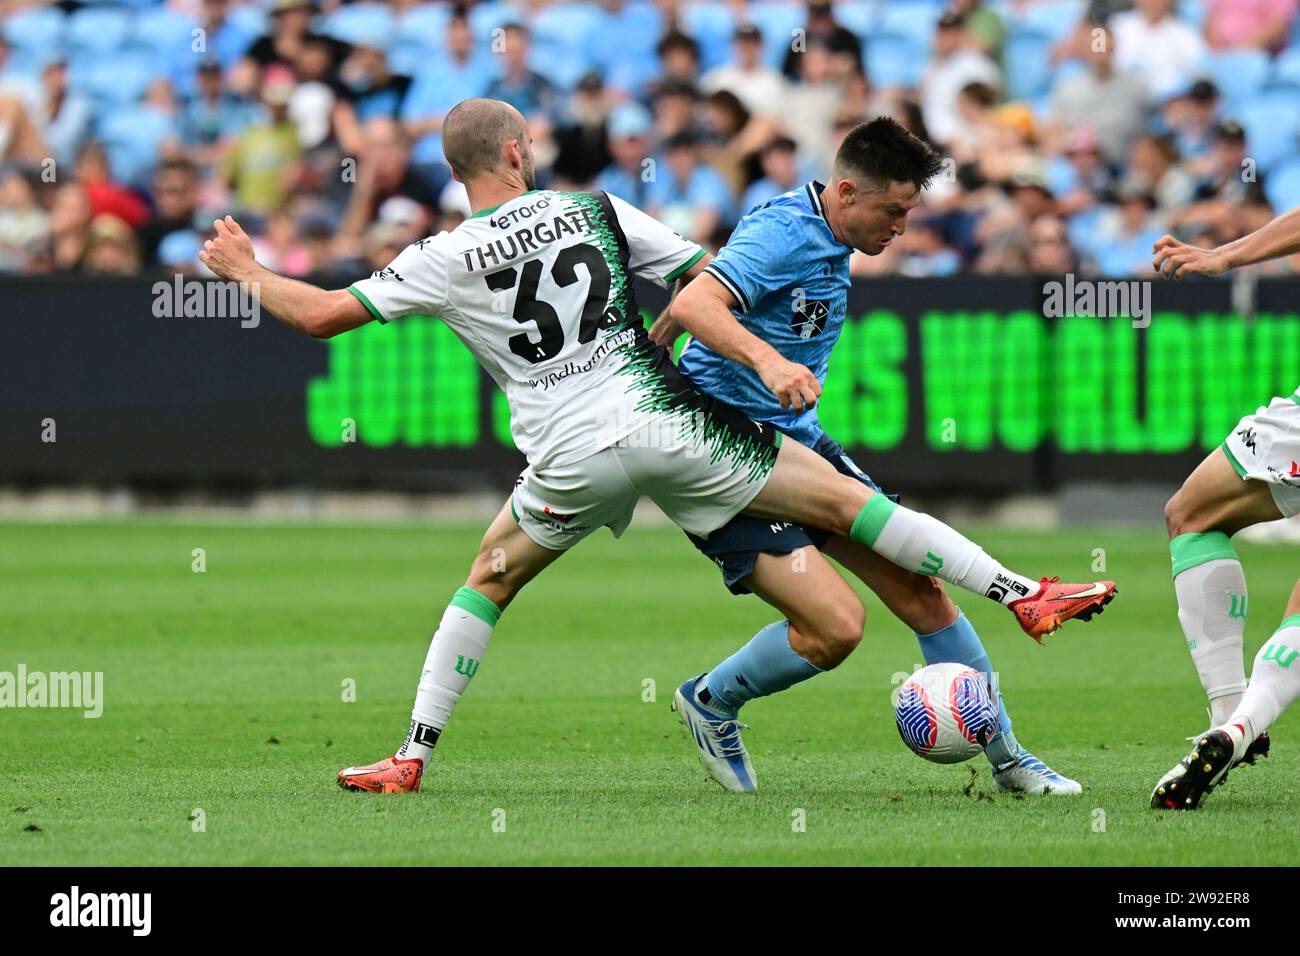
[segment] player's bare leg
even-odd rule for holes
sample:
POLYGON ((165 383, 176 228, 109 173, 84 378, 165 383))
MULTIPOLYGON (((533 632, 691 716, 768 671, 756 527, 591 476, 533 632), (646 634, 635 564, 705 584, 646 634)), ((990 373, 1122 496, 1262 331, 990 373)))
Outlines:
POLYGON ((999 732, 986 744, 984 754, 992 768, 994 781, 1004 791, 1069 795, 1081 793, 1083 788, 1075 781, 1059 773, 1021 746, 1012 730, 1012 722, 998 686, 996 671, 975 629, 935 578, 908 572, 854 541, 837 537, 827 541, 822 550, 845 567, 876 593, 891 612, 914 630, 926 665, 949 661, 964 664, 987 675, 999 707, 999 732))
POLYGON ((736 719, 740 707, 750 699, 779 692, 841 663, 861 640, 865 613, 860 598, 818 550, 809 546, 788 554, 759 554, 754 571, 743 580, 746 586, 780 611, 785 618, 765 627, 738 651, 706 674, 685 681, 674 694, 673 709, 696 743, 702 765, 721 786, 732 791, 751 792, 757 789, 755 773, 739 733, 745 727, 736 719))
POLYGON ((565 552, 540 547, 516 524, 508 501, 485 533, 466 582, 451 600, 430 645, 421 675, 408 736, 395 755, 368 766, 346 768, 338 773, 339 784, 346 789, 373 792, 416 792, 429 757, 456 704, 474 676, 499 616, 524 586, 565 552))
POLYGON ((1024 631, 1037 641, 1071 618, 1086 620, 1103 609, 1117 591, 1113 582, 1062 584, 1056 579, 1034 580, 1015 573, 990 557, 977 545, 933 517, 904 508, 851 477, 839 473, 828 461, 798 442, 787 441, 782 444, 770 477, 745 512, 827 530, 867 547, 906 570, 940 578, 1010 607, 1024 631))

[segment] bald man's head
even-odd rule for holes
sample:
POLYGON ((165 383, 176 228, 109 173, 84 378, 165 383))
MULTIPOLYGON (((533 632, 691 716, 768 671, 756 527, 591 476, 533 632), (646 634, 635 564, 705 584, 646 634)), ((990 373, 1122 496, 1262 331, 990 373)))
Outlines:
POLYGON ((460 180, 467 181, 496 170, 501 164, 513 162, 505 149, 512 140, 517 142, 519 171, 524 180, 525 188, 531 190, 535 186, 532 154, 525 119, 515 108, 504 102, 485 98, 466 99, 455 106, 444 118, 442 129, 443 148, 447 161, 460 180))

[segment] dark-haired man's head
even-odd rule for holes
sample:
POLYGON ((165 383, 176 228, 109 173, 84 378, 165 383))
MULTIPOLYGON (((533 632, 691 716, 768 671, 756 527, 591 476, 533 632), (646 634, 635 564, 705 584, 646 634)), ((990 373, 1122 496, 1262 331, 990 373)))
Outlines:
POLYGON ((894 237, 905 232, 907 213, 920 202, 921 192, 941 169, 943 160, 932 148, 889 117, 879 117, 853 129, 846 135, 835 156, 831 179, 823 194, 828 221, 841 241, 871 255, 881 252, 894 237))
POLYGON ((444 153, 456 179, 469 186, 472 181, 489 177, 510 185, 522 185, 521 193, 535 188, 534 165, 530 139, 525 119, 515 108, 501 101, 483 98, 466 99, 455 106, 445 117, 442 128, 444 153))

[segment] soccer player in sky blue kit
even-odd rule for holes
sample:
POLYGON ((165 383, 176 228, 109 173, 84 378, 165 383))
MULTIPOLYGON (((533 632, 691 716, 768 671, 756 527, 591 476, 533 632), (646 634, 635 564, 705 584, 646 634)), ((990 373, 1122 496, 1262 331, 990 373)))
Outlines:
MULTIPOLYGON (((679 296, 651 330, 651 339, 670 345, 683 329, 717 342, 726 314, 761 342, 736 334, 728 357, 692 337, 680 355, 679 367, 700 390, 735 407, 753 421, 770 424, 819 453, 841 472, 880 490, 821 428, 811 394, 803 407, 784 407, 762 381, 761 370, 774 353, 807 367, 822 381, 845 317, 850 256, 855 246, 868 255, 879 254, 905 227, 906 216, 941 165, 941 157, 893 120, 882 117, 851 130, 836 154, 830 185, 811 182, 757 206, 743 218, 721 252, 679 296)), ((754 592, 785 615, 707 673, 680 685, 673 706, 697 743, 704 766, 727 790, 756 790, 754 772, 741 739, 737 713, 746 701, 775 693, 840 664, 861 640, 865 616, 861 600, 824 556, 832 556, 876 592, 893 613, 915 630, 926 663, 957 661, 993 677, 993 666, 974 628, 935 579, 938 566, 922 562, 915 572, 891 563, 865 545, 810 528, 740 514, 706 539, 688 535, 697 547, 718 564, 732 593, 754 592)), ((984 747, 998 788, 1009 792, 1080 794, 1080 784, 1057 773, 1018 744, 1000 694, 1000 730, 984 747)), ((1012 590, 1026 597, 1051 594, 1061 584, 1044 579, 1035 595, 1030 584, 998 576, 985 595, 1005 603, 1012 590)), ((1114 594, 1113 584, 1096 584, 1096 611, 1114 594)), ((1046 631, 1022 619, 1020 624, 1037 640, 1046 631)))

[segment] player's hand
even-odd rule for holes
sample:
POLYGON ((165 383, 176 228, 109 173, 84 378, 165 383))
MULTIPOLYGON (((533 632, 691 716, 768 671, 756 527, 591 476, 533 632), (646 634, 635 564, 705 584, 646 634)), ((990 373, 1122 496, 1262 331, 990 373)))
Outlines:
POLYGON ((1189 274, 1216 276, 1226 272, 1230 267, 1227 256, 1218 250, 1189 245, 1165 234, 1153 246, 1153 268, 1167 278, 1179 279, 1189 274))
POLYGON ((789 361, 778 355, 755 369, 763 382, 778 399, 781 406, 800 413, 813 407, 821 393, 821 384, 813 373, 806 366, 789 361))
POLYGON ((653 343, 670 349, 683 330, 679 323, 671 318, 669 313, 666 309, 652 325, 649 331, 648 336, 653 343))
POLYGON ((200 260, 220 278, 243 282, 250 275, 256 264, 251 240, 231 215, 217 220, 212 223, 217 236, 206 241, 198 256, 200 260))

